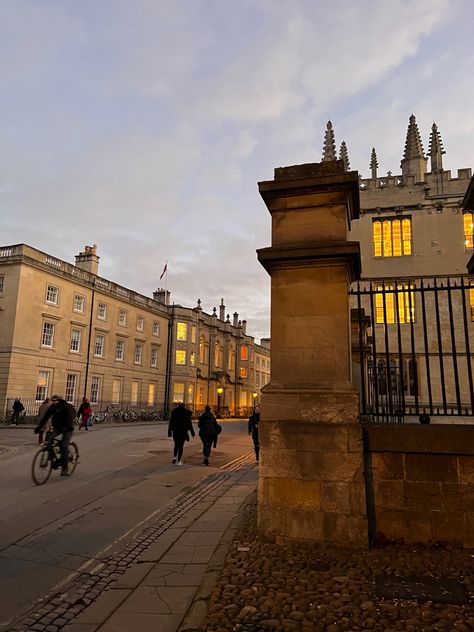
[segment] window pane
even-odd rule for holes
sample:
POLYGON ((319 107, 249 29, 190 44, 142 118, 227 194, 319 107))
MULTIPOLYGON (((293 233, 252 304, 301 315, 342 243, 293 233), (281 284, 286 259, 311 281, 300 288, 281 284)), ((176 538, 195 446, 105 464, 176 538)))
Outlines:
POLYGON ((185 365, 186 363, 186 351, 184 350, 176 350, 176 364, 179 365, 185 365))
POLYGON ((90 404, 97 404, 99 401, 101 381, 101 376, 92 376, 91 380, 90 395, 90 404))
POLYGON ((122 361, 124 359, 124 355, 125 341, 121 340, 117 340, 116 345, 116 360, 122 361))
POLYGON ((158 336, 160 335, 160 323, 158 322, 154 322, 153 325, 153 335, 158 336))
POLYGON ((248 360, 248 349, 246 346, 242 346, 240 351, 241 359, 245 361, 248 360))
POLYGON ((73 307, 74 311, 82 313, 84 310, 84 297, 83 297, 79 295, 74 295, 73 307))
POLYGON ((126 315, 127 315, 125 310, 120 310, 119 312, 119 316, 118 321, 119 325, 124 326, 126 325, 126 315))
POLYGON ((94 351, 94 355, 99 357, 103 356, 104 350, 104 345, 105 337, 101 335, 97 335, 95 339, 94 351))
POLYGON ((138 381, 134 381, 132 382, 131 393, 131 403, 136 405, 137 403, 138 405, 139 393, 139 383, 138 381))
POLYGON ((137 330, 142 331, 144 330, 144 318, 140 316, 138 316, 137 319, 137 330))
POLYGON ((141 364, 142 360, 142 346, 140 345, 136 345, 135 350, 135 355, 134 360, 135 364, 141 364))
POLYGON ((474 243, 473 232, 474 234, 473 214, 469 212, 465 212, 463 217, 464 227, 464 231, 465 249, 469 250, 473 249, 474 243))
POLYGON ((107 307, 105 303, 99 303, 98 306, 98 311, 97 316, 98 318, 103 320, 107 318, 106 317, 107 307))
POLYGON ((150 382, 148 390, 148 394, 147 405, 151 407, 154 403, 155 399, 155 384, 150 382))
POLYGON ((240 377, 243 378, 247 378, 248 376, 248 374, 247 367, 241 367, 240 370, 240 377))
POLYGON ((392 220, 392 229, 393 251, 393 256, 402 256, 402 241, 401 220, 392 220))
POLYGON ((383 222, 383 254, 385 257, 392 256, 392 244, 391 223, 390 219, 383 222))
POLYGON ((192 383, 188 385, 187 392, 187 403, 191 404, 192 406, 194 403, 194 386, 192 383))
POLYGON ((184 400, 184 391, 185 387, 184 383, 174 383, 173 390, 173 402, 176 403, 183 402, 184 400))
POLYGON ((77 378, 77 374, 67 374, 66 383, 66 391, 65 395, 66 401, 72 403, 75 401, 75 397, 77 378))
POLYGON ((53 304, 57 304, 58 300, 59 290, 58 288, 52 285, 48 284, 47 289, 46 302, 53 304))
POLYGON ((382 227, 380 221, 373 221, 373 236, 374 256, 378 257, 382 256, 382 227))
POLYGON ((156 368, 158 364, 158 350, 156 349, 152 349, 151 354, 151 367, 156 368))
POLYGON ((402 222, 402 226, 403 248, 403 255, 412 255, 411 238, 411 219, 405 218, 402 222))
POLYGON ((44 401, 48 395, 49 379, 50 373, 47 371, 39 371, 36 391, 36 395, 35 399, 38 403, 38 401, 44 401))
POLYGON ((42 345, 46 347, 52 347, 54 340, 54 332, 55 328, 54 324, 47 322, 43 323, 42 341, 42 345))
POLYGON ((187 323, 179 322, 177 324, 177 340, 186 341, 187 339, 187 323))
POLYGON ((121 393, 121 380, 117 379, 113 379, 112 386, 112 404, 116 404, 120 403, 121 393))
POLYGON ((194 325, 192 325, 191 337, 191 341, 192 343, 196 343, 197 329, 198 328, 194 325))
POLYGON ((70 351, 75 352, 80 352, 81 334, 82 334, 81 330, 76 329, 72 329, 71 334, 70 347, 70 351))
POLYGON ((193 350, 190 354, 190 366, 195 366, 195 353, 193 350))

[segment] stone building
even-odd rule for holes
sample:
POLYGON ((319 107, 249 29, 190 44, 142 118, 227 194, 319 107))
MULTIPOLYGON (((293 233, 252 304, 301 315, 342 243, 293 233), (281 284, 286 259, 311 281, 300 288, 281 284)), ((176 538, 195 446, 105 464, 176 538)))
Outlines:
MULTIPOLYGON (((376 322, 374 328, 368 327, 369 354, 377 353, 379 367, 372 367, 372 375, 365 375, 365 389, 369 398, 374 379, 379 381, 377 388, 387 398, 399 398, 398 406, 416 405, 417 411, 425 406, 435 409, 441 406, 443 412, 454 407, 472 410, 471 348, 473 348, 474 290, 470 290, 466 267, 474 246, 473 210, 463 208, 462 202, 471 178, 471 168, 458 169, 456 177, 443 167, 444 148, 437 125, 432 125, 427 156, 424 151, 416 120, 413 114, 409 120, 403 156, 398 174, 379 175, 377 153, 373 147, 370 160, 371 178, 360 178, 360 219, 352 223, 348 239, 360 242, 362 265, 362 281, 353 287, 352 308, 363 307, 363 318, 376 322), (380 384, 380 371, 385 371, 385 375, 380 384)), ((323 161, 336 159, 333 128, 329 122, 325 140, 323 161)), ((347 148, 344 142, 339 155, 348 169, 349 163, 347 148)), ((355 373, 360 375, 360 366, 355 368, 355 373)))
POLYGON ((73 265, 24 244, 0 247, 0 417, 8 411, 14 398, 21 397, 29 414, 34 414, 45 397, 57 392, 76 405, 85 394, 96 409, 114 408, 168 410, 176 401, 184 401, 195 409, 201 409, 207 403, 227 414, 247 414, 259 397, 260 389, 269 379, 269 348, 258 345, 246 332, 246 321, 240 321, 235 313, 232 324, 221 300, 219 315, 203 313, 199 302, 195 309, 170 304, 168 291, 158 290, 150 298, 98 276, 99 259, 95 246, 86 246, 73 265), (266 362, 263 376, 260 370, 264 357, 266 362), (259 385, 255 365, 258 358, 259 385))

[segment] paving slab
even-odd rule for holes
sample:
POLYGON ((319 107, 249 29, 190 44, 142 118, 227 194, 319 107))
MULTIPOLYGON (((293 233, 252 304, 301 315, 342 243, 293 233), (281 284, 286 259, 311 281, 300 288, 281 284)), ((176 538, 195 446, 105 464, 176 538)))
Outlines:
MULTIPOLYGON (((182 615, 143 614, 119 612, 114 614, 106 624, 100 628, 100 632, 176 632, 182 620, 182 615)), ((84 630, 84 632, 95 632, 92 630, 84 630)), ((75 630, 72 632, 82 632, 82 630, 75 630)))
POLYGON ((77 621, 78 624, 100 624, 107 620, 110 616, 126 599, 132 592, 130 589, 114 589, 103 592, 97 601, 96 601, 82 613, 78 616, 77 621))
POLYGON ((120 576, 114 584, 114 589, 129 588, 135 588, 155 566, 152 562, 145 562, 132 565, 121 577, 120 576))

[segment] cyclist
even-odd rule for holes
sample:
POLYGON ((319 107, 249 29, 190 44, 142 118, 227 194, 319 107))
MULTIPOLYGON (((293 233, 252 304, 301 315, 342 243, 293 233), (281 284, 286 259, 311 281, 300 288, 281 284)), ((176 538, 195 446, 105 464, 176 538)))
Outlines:
POLYGON ((53 439, 62 434, 62 441, 60 442, 61 458, 61 476, 67 475, 68 471, 68 447, 72 437, 74 429, 74 420, 76 417, 76 411, 74 407, 68 403, 59 395, 53 395, 51 405, 42 418, 40 422, 34 431, 36 435, 41 432, 49 419, 51 418, 52 426, 52 431, 51 435, 48 439, 48 448, 51 448, 53 439))

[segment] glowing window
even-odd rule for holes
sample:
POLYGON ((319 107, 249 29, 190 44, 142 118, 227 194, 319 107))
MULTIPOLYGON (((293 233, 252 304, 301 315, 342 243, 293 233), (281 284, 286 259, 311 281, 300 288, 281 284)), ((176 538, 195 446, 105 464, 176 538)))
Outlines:
POLYGON ((377 220, 373 221, 373 251, 375 257, 394 257, 412 255, 412 241, 411 218, 405 218, 403 219, 391 219, 377 220))
POLYGON ((415 322, 415 302, 414 283, 405 283, 401 284, 397 284, 396 290, 394 284, 385 284, 385 286, 380 285, 375 287, 376 292, 375 297, 376 319, 376 324, 393 324, 397 322, 402 324, 415 322), (398 297, 398 319, 397 316, 397 295, 398 297))
POLYGON ((177 337, 176 335, 177 340, 184 341, 188 340, 187 339, 187 323, 182 322, 178 322, 177 325, 177 337))
POLYGON ((179 365, 185 365, 186 363, 186 352, 187 351, 178 349, 175 356, 176 358, 176 364, 179 365))
POLYGON ((184 395, 185 387, 184 383, 174 383, 173 388, 173 402, 176 403, 183 402, 184 400, 184 395))
POLYGON ((248 360, 248 347, 244 346, 242 346, 240 350, 240 354, 241 360, 245 360, 244 361, 248 360))
POLYGON ((247 378, 248 376, 248 372, 247 367, 241 367, 240 370, 240 377, 243 378, 247 378))
POLYGON ((147 404, 148 406, 152 406, 155 402, 155 384, 153 383, 149 383, 148 392, 147 404))
POLYGON ((463 215, 464 231, 464 244, 466 250, 473 250, 474 246, 474 232, 473 213, 469 212, 465 212, 463 215))

